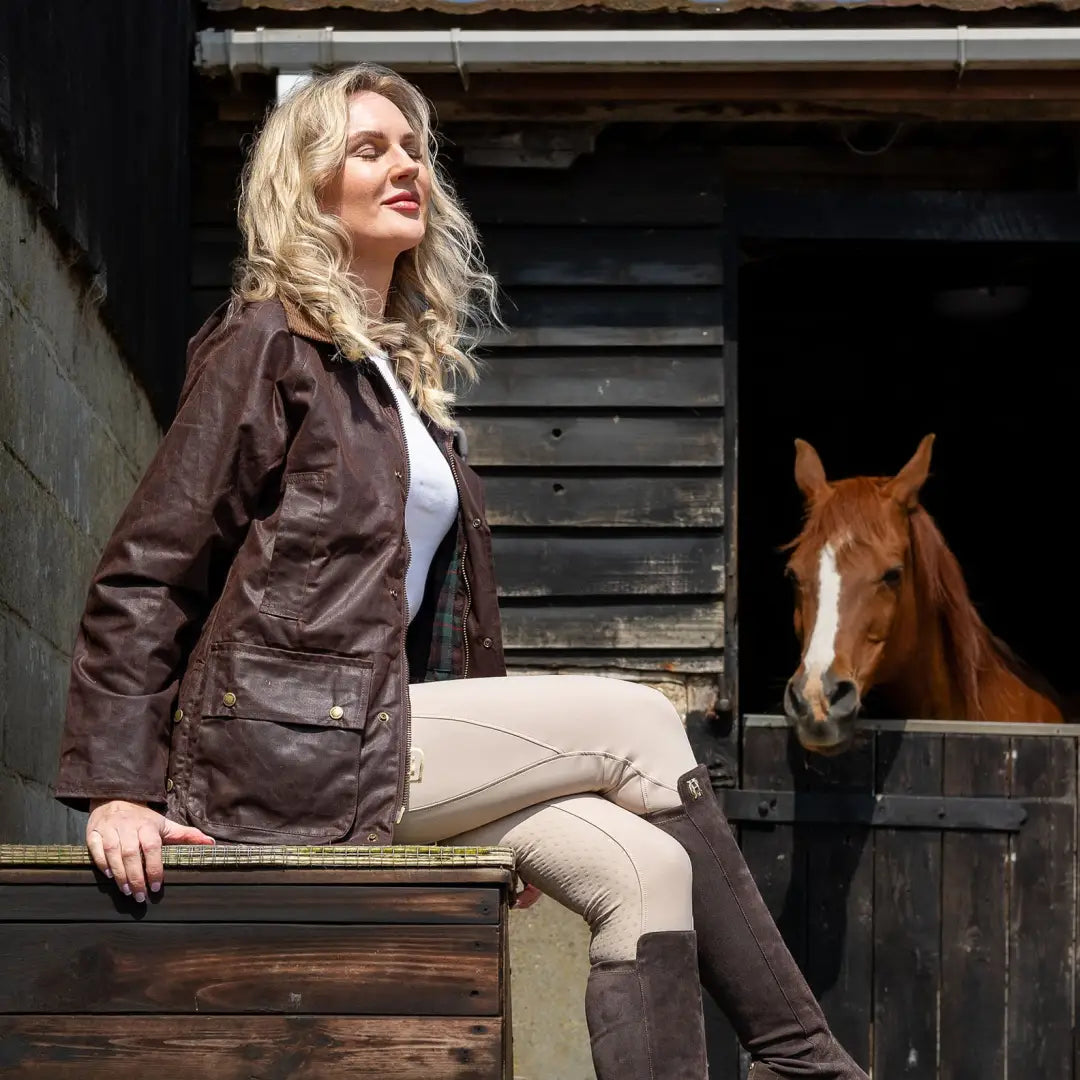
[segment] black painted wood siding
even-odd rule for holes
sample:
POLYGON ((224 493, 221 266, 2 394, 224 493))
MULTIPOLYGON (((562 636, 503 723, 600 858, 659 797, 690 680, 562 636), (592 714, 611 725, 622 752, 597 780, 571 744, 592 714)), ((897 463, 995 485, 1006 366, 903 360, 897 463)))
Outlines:
POLYGON ((569 169, 459 168, 457 184, 483 237, 487 259, 503 290, 508 334, 492 343, 483 380, 463 400, 472 464, 485 476, 509 657, 516 663, 640 666, 705 671, 722 671, 725 575, 724 416, 725 394, 721 215, 718 177, 704 158, 666 144, 662 131, 647 124, 612 129, 569 169))
POLYGON ((10 166, 33 192, 56 235, 93 280, 92 295, 104 294, 102 311, 134 371, 148 393, 160 422, 172 416, 182 376, 187 325, 184 298, 188 288, 189 204, 188 125, 193 24, 190 0, 88 4, 71 0, 5 0, 0 6, 0 145, 10 166))

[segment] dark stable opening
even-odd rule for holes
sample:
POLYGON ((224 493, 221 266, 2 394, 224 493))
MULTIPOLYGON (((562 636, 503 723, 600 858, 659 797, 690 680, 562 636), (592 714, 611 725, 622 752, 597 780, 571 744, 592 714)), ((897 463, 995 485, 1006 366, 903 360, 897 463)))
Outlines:
MULTIPOLYGON (((936 432, 932 469, 921 499, 960 562, 973 600, 988 627, 1068 699, 1080 695, 1073 617, 1080 608, 1080 582, 1074 552, 1077 403, 1080 399, 1080 370, 1076 358, 1077 287, 1080 247, 1062 244, 1021 245, 829 241, 746 241, 742 246, 738 293, 739 443, 738 478, 739 667, 741 712, 780 713, 784 683, 798 665, 799 652, 792 626, 792 597, 779 547, 798 534, 803 502, 794 482, 794 437, 806 438, 817 448, 829 477, 893 474, 910 458, 923 434, 936 432)), ((885 717, 884 705, 870 696, 866 715, 885 717)))

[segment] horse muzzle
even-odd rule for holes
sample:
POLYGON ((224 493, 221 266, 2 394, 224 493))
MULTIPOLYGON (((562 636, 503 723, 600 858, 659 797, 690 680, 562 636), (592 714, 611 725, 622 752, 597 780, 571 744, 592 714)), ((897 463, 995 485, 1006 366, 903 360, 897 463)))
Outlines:
POLYGON ((861 704, 858 686, 851 679, 840 679, 830 670, 819 676, 802 671, 788 681, 784 696, 784 710, 791 723, 802 746, 808 751, 826 754, 835 754, 845 751, 854 740, 857 718, 861 704))

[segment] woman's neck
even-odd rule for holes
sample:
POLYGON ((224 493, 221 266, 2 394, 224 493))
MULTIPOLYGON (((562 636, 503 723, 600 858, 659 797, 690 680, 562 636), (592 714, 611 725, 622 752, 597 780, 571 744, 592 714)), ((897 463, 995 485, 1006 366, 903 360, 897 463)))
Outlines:
POLYGON ((363 259, 358 258, 353 260, 350 273, 362 286, 368 317, 375 319, 382 319, 385 313, 388 294, 394 270, 394 261, 373 258, 363 259))

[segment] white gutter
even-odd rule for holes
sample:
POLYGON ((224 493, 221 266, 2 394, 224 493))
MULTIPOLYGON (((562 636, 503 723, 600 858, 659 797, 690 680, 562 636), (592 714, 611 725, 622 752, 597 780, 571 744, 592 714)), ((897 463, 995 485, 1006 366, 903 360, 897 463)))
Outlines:
POLYGON ((352 31, 307 29, 205 30, 198 34, 195 65, 204 70, 304 72, 314 68, 344 66, 364 59, 404 71, 476 73, 484 72, 561 73, 580 71, 629 71, 810 70, 826 68, 971 69, 1080 68, 1080 27, 940 28, 837 30, 704 30, 514 31, 449 29, 429 31, 352 31))

